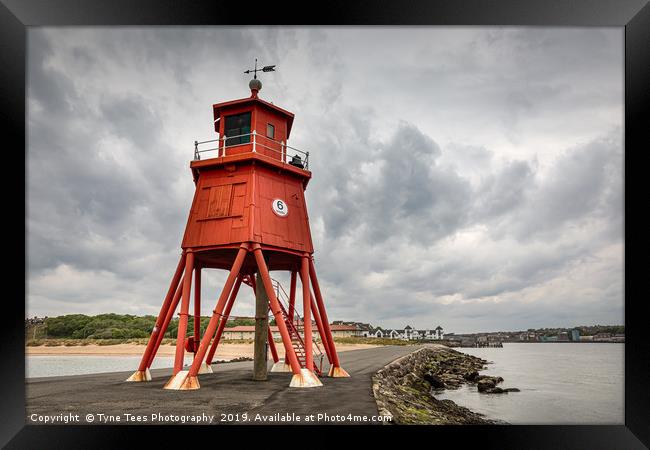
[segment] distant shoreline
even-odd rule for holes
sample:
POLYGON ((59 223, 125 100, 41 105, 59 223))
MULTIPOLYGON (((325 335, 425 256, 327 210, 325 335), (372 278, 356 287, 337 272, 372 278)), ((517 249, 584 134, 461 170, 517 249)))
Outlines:
MULTIPOLYGON (((146 348, 145 344, 128 343, 126 344, 103 345, 91 344, 84 345, 30 346, 25 346, 25 352, 26 356, 141 356, 146 348)), ((220 343, 215 355, 220 358, 253 357, 253 343, 226 343, 220 343)), ((382 345, 336 343, 336 348, 338 352, 378 347, 382 345)), ((160 356, 174 356, 176 348, 176 344, 162 344, 159 349, 157 355, 160 356)), ((279 356, 284 357, 284 349, 282 345, 276 345, 279 356)))
POLYGON ((605 340, 601 341, 519 341, 506 341, 502 344, 599 344, 603 343, 620 344, 624 344, 626 341, 608 341, 605 340))
POLYGON ((582 344, 603 343, 626 343, 623 341, 504 341, 503 344, 562 344, 582 344))
MULTIPOLYGON (((26 356, 134 356, 141 356, 147 344, 132 342, 106 345, 83 342, 54 345, 29 345, 24 348, 26 356)), ((221 357, 253 357, 253 342, 221 342, 216 354, 221 357)), ((385 346, 387 343, 380 342, 373 344, 365 342, 361 343, 336 342, 337 351, 347 351, 385 346)), ((527 342, 504 342, 504 344, 597 344, 623 344, 626 342, 598 341, 590 341, 574 342, 570 341, 542 342, 529 341, 527 342)), ((158 356, 175 356, 176 343, 162 343, 158 352, 158 356)), ((284 356, 284 350, 281 343, 275 343, 279 353, 284 356)), ((472 346, 465 347, 459 346, 449 347, 459 350, 465 348, 477 348, 472 346)))

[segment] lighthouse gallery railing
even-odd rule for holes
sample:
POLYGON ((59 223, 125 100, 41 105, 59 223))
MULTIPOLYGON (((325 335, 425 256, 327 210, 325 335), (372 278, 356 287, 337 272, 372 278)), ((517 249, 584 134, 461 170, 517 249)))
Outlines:
POLYGON ((287 163, 298 162, 302 164, 307 171, 309 167, 309 152, 305 152, 290 146, 282 141, 278 141, 253 131, 254 132, 232 136, 224 136, 217 139, 202 141, 195 141, 194 160, 200 160, 202 153, 213 152, 211 157, 218 157, 226 155, 228 149, 245 146, 251 146, 251 153, 258 152, 258 147, 276 153, 281 161, 287 163), (248 142, 241 142, 233 144, 228 144, 229 140, 248 137, 248 142), (217 143, 217 147, 209 146, 206 149, 206 144, 212 144, 217 143))

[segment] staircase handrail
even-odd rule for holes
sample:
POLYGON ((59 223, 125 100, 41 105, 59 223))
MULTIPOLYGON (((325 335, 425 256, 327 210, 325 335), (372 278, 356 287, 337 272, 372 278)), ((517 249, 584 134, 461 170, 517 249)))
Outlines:
MULTIPOLYGON (((286 308, 289 297, 279 281, 271 278, 274 287, 276 291, 276 296, 280 301, 278 302, 284 315, 287 319, 285 322, 293 329, 298 337, 299 341, 304 349, 304 341, 297 329, 292 320, 289 320, 288 314, 286 308), (280 291, 281 290, 286 299, 282 298, 280 291)), ((322 371, 322 366, 324 354, 318 343, 314 340, 312 334, 312 343, 314 344, 316 352, 313 356, 317 356, 319 360, 319 370, 322 371)), ((303 332, 304 330, 304 320, 297 312, 294 307, 294 316, 303 322, 303 332)))

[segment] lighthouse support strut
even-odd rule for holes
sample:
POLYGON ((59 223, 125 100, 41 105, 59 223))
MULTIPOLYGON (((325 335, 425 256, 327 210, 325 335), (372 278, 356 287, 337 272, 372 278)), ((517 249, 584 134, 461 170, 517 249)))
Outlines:
POLYGON ((194 252, 188 252, 186 259, 182 294, 181 307, 179 314, 179 319, 174 367, 173 374, 175 375, 182 370, 184 361, 184 347, 186 336, 188 321, 188 317, 190 298, 192 283, 192 277, 194 266, 194 252))
POLYGON ((253 247, 254 253, 260 276, 264 284, 265 289, 269 298, 270 305, 285 348, 285 353, 289 358, 289 364, 294 374, 289 387, 313 387, 322 386, 320 380, 313 374, 312 370, 301 368, 294 349, 291 340, 278 300, 275 293, 267 266, 260 245, 256 243, 253 247))
POLYGON ((279 359, 272 332, 270 326, 268 328, 268 335, 267 339, 274 363, 274 364, 279 362, 279 359))
POLYGON ((321 338, 321 342, 325 350, 326 355, 331 366, 333 359, 332 361, 331 353, 328 340, 325 334, 319 312, 316 305, 313 294, 310 297, 310 304, 312 313, 314 317, 319 334, 321 338))
POLYGON ((307 256, 303 256, 301 260, 300 277, 301 278, 303 302, 303 338, 305 354, 305 367, 311 371, 313 371, 313 340, 311 314, 311 291, 309 283, 309 265, 307 256))
POLYGON ((247 243, 243 243, 240 247, 232 267, 223 288, 206 330, 201 341, 197 352, 189 371, 180 371, 173 376, 164 387, 164 389, 179 390, 192 390, 200 388, 197 376, 201 364, 210 344, 212 337, 215 333, 219 319, 222 315, 227 300, 238 276, 247 253, 249 247, 247 243))
POLYGON ((200 333, 201 291, 201 270, 200 266, 195 268, 194 291, 194 334, 193 334, 195 346, 192 350, 193 350, 194 354, 200 338, 200 333))
MULTIPOLYGON (((201 317, 200 313, 201 303, 201 267, 197 265, 194 273, 195 277, 194 284, 194 320, 193 318, 194 331, 191 350, 193 353, 195 359, 201 336, 200 333, 201 317)), ((213 373, 211 365, 203 363, 199 370, 199 374, 209 373, 213 373)))
POLYGON ((273 288, 270 276, 260 245, 255 243, 254 248, 254 254, 258 268, 260 277, 261 278, 268 296, 272 312, 281 335, 285 349, 285 353, 288 357, 292 372, 296 375, 300 375, 300 367, 294 350, 291 341, 288 330, 284 321, 275 292, 273 288))
MULTIPOLYGON (((296 284, 297 276, 297 272, 294 270, 292 270, 290 280, 289 306, 288 313, 289 321, 294 325, 295 304, 296 284)), ((288 355, 285 355, 284 363, 287 368, 289 364, 288 355)))
POLYGON ((328 340, 332 360, 329 372, 329 377, 349 377, 349 375, 340 365, 332 336, 331 331, 320 288, 316 274, 313 258, 309 258, 309 273, 321 318, 323 329, 328 340))
POLYGON ((147 368, 151 367, 151 365, 155 357, 170 323, 177 308, 182 294, 183 286, 183 280, 181 279, 171 304, 168 310, 164 321, 161 329, 158 335, 155 345, 147 363, 147 368))
POLYGON ((179 284, 182 276, 185 263, 185 251, 181 255, 167 293, 160 310, 145 350, 138 368, 126 381, 138 382, 151 380, 151 376, 148 369, 149 365, 149 360, 156 347, 157 350, 158 335, 164 335, 165 330, 161 332, 161 328, 163 324, 171 304, 173 295, 179 284))
POLYGON ((288 312, 289 320, 293 323, 294 319, 295 307, 295 300, 297 275, 296 271, 292 270, 291 273, 290 283, 289 306, 288 312))
POLYGON ((233 306, 242 282, 243 280, 243 275, 239 274, 229 298, 223 314, 220 319, 218 328, 216 334, 206 358, 206 363, 208 367, 212 364, 214 355, 219 343, 233 306))

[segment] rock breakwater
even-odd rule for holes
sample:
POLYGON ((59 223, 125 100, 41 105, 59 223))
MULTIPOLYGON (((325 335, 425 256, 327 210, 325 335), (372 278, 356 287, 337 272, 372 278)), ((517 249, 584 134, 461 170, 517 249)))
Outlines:
POLYGON ((487 361, 480 358, 462 353, 443 346, 439 345, 420 349, 393 362, 376 373, 373 377, 373 391, 381 416, 392 416, 392 423, 401 424, 495 424, 504 422, 492 420, 459 405, 450 400, 439 400, 434 397, 435 390, 456 389, 467 383, 475 383, 480 393, 502 393, 518 390, 513 388, 505 389, 495 386, 504 380, 500 377, 479 375, 479 371, 486 368, 487 361))

